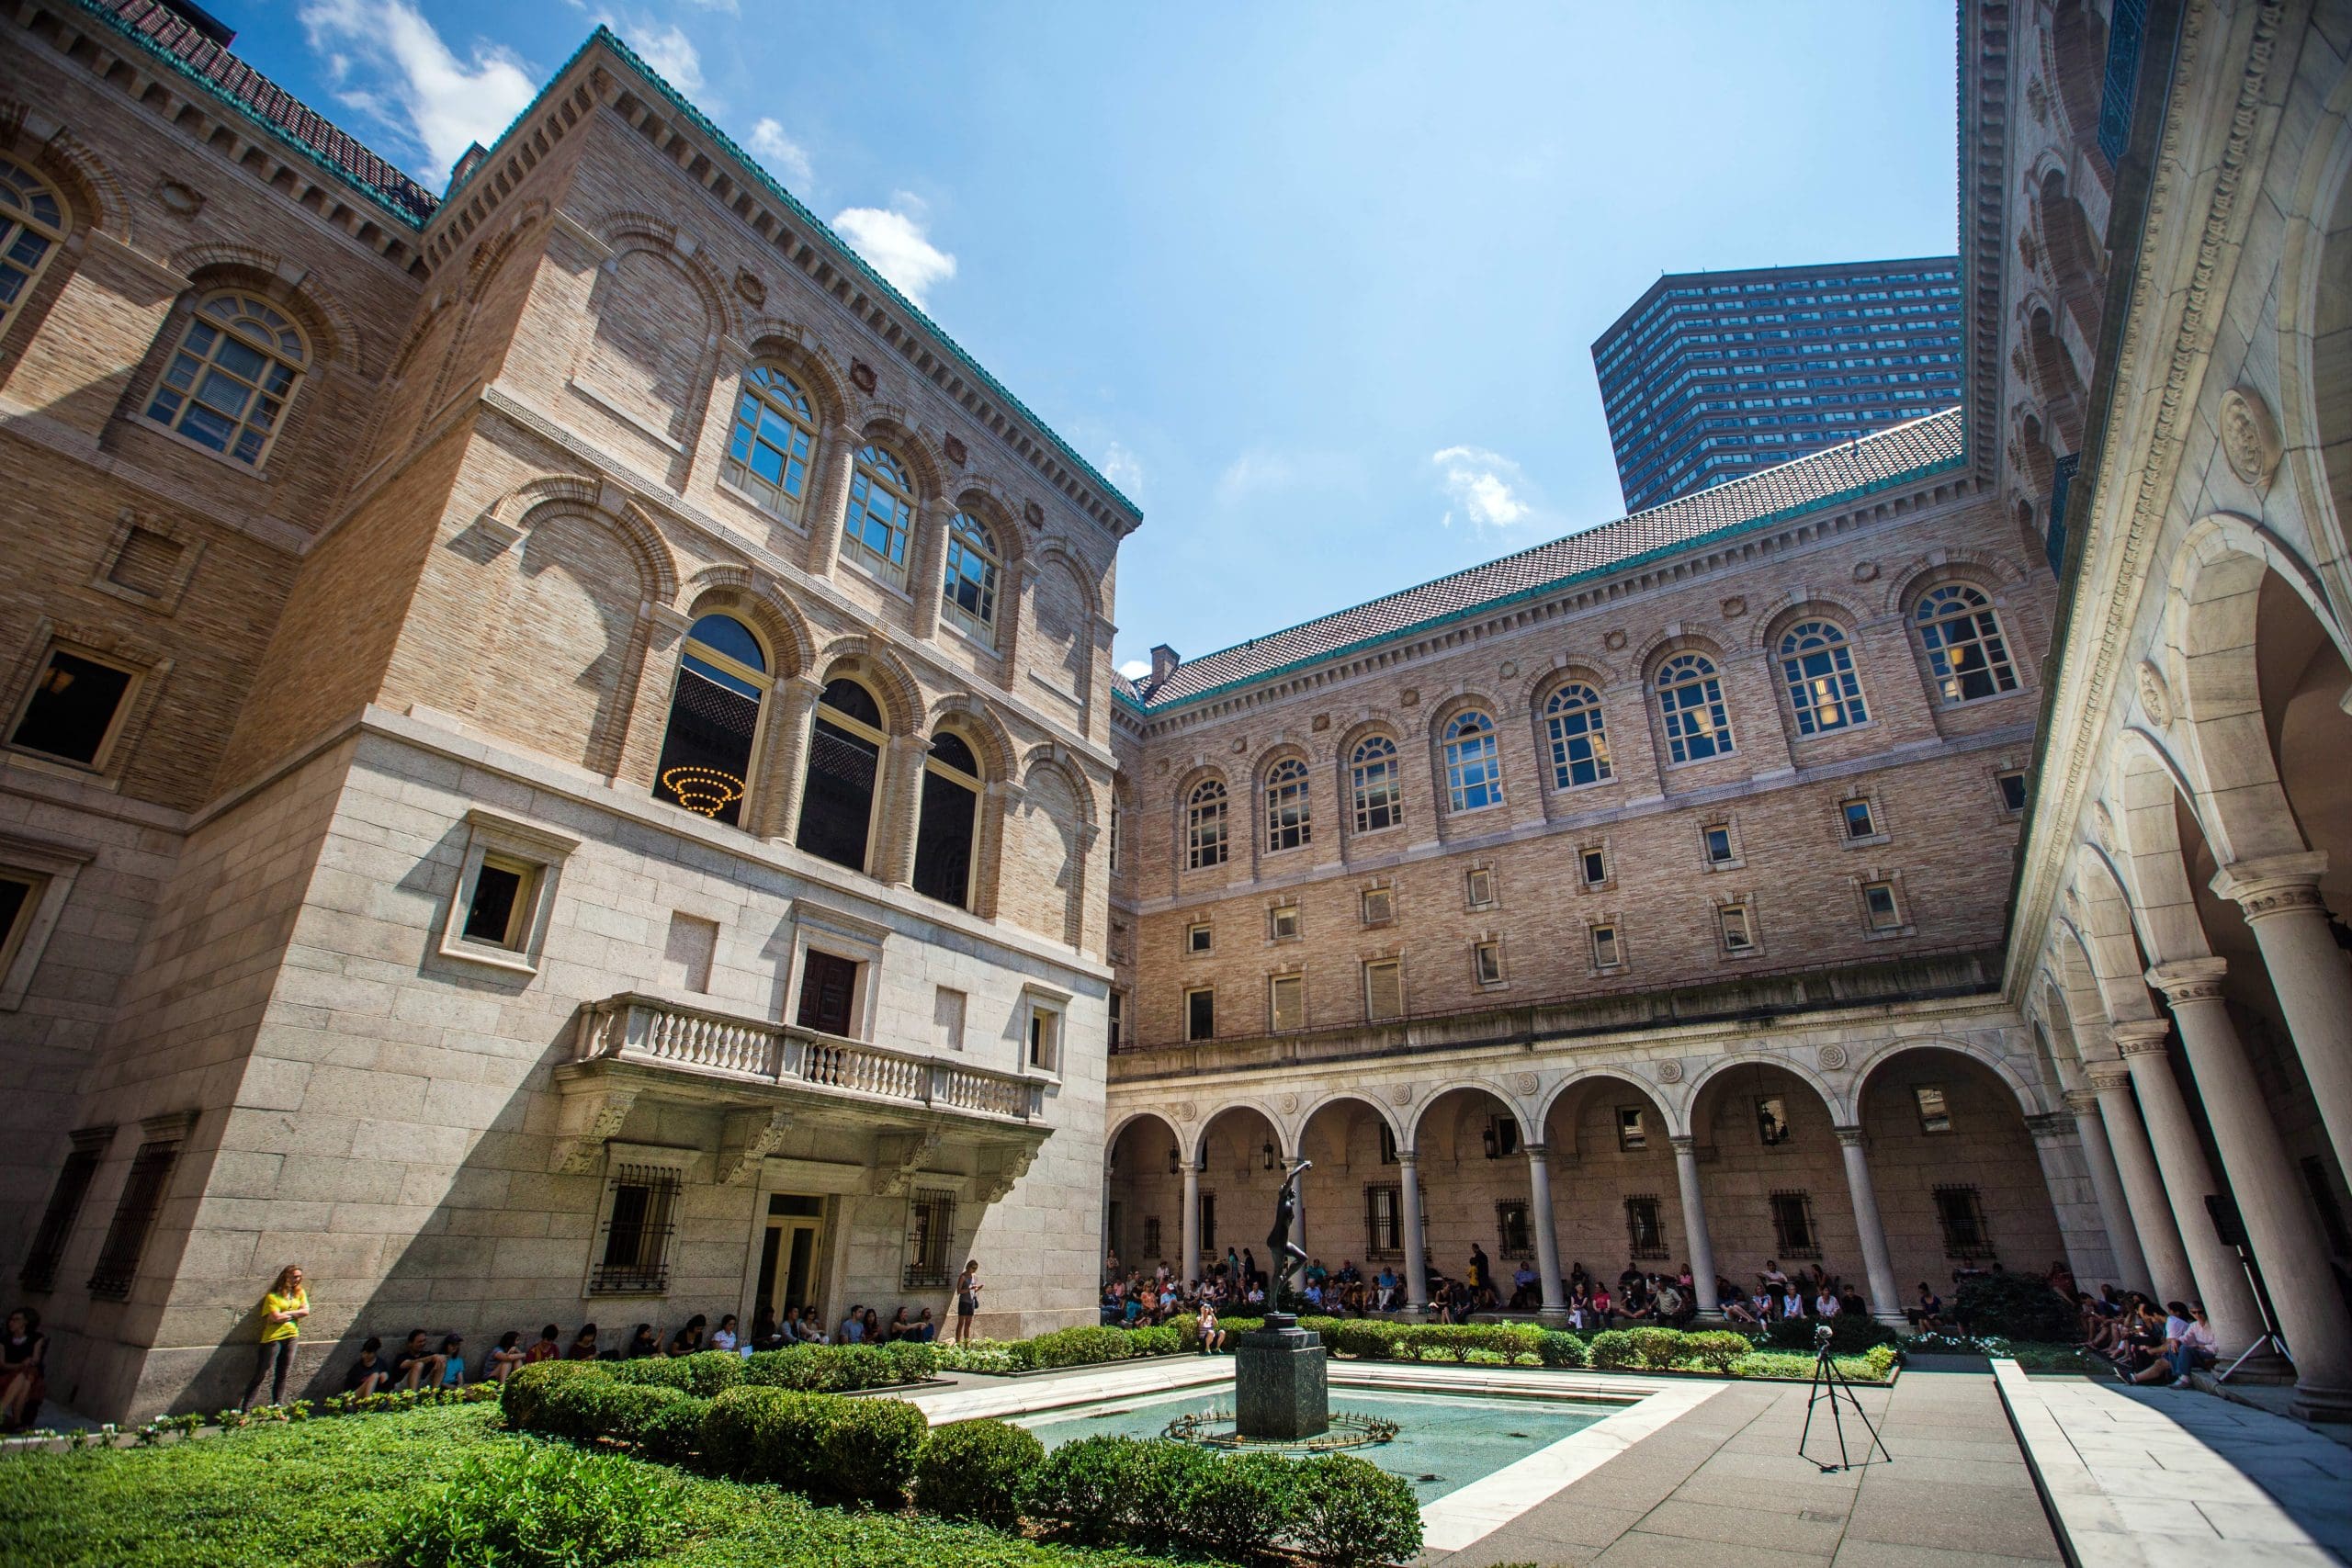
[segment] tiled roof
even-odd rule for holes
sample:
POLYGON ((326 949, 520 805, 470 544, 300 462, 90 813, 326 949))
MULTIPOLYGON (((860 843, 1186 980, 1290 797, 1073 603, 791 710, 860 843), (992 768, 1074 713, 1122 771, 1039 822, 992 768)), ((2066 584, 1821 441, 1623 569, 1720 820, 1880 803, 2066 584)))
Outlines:
POLYGON ((1955 408, 1582 532, 1181 664, 1160 682, 1130 683, 1128 701, 1151 713, 1423 627, 1722 535, 1832 504, 1955 464, 1963 451, 1961 411, 1955 408))
POLYGON ((420 227, 437 208, 438 198, 409 176, 155 0, 82 0, 87 9, 156 56, 239 106, 337 173, 365 187, 382 205, 412 225, 420 227))

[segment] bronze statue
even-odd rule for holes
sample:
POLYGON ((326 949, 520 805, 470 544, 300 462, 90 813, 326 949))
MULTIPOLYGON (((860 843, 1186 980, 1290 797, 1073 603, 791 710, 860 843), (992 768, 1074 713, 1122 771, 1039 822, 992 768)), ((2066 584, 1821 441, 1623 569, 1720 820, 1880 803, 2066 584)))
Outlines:
POLYGON ((1307 1263, 1307 1255, 1290 1240, 1297 1212, 1296 1184, 1313 1162, 1303 1158, 1291 1168, 1279 1191, 1273 1224, 1268 1237, 1272 1280, 1267 1306, 1270 1312, 1283 1312, 1284 1297, 1291 1292, 1294 1273, 1307 1263))

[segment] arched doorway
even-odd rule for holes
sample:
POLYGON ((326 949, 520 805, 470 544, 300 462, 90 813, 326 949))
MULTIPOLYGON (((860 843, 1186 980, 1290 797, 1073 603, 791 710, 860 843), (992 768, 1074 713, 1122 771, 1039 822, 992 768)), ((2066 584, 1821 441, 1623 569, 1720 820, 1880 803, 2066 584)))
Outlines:
POLYGON ((1433 1291, 1438 1278, 1464 1281, 1476 1248, 1492 1264, 1502 1298, 1510 1296, 1510 1278, 1521 1263, 1535 1258, 1534 1216, 1524 1131, 1513 1108, 1500 1096, 1480 1086, 1463 1086, 1440 1093, 1423 1108, 1416 1122, 1414 1140, 1433 1291))
POLYGON ((1382 1109, 1366 1099, 1345 1095, 1327 1101, 1311 1111, 1301 1130, 1299 1153, 1315 1165, 1304 1179, 1297 1237, 1300 1247, 1335 1276, 1351 1261, 1369 1276, 1385 1264, 1401 1271, 1405 1255, 1401 1164, 1396 1126, 1382 1109))
POLYGON ((1572 1278, 1578 1269, 1614 1287, 1623 1269, 1666 1272, 1677 1270, 1687 1250, 1685 1223, 1667 1111, 1647 1089, 1630 1077, 1600 1075, 1580 1078, 1564 1088, 1545 1110, 1543 1130, 1556 1176, 1553 1183, 1553 1216, 1564 1272, 1572 1278))
POLYGON ((1122 1271, 1141 1270, 1148 1276, 1160 1262, 1175 1269, 1181 1249, 1182 1159, 1180 1136, 1171 1123, 1156 1113, 1136 1113, 1115 1130, 1106 1148, 1103 1256, 1117 1255, 1122 1271))

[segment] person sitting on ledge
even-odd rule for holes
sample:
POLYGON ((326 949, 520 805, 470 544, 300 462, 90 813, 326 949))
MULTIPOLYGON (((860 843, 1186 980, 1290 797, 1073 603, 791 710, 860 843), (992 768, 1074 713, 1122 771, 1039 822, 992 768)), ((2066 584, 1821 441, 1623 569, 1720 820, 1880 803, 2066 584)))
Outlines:
POLYGON ((670 1357, 683 1357, 697 1353, 705 1348, 705 1336, 707 1319, 704 1314, 697 1314, 693 1315, 672 1339, 666 1353, 670 1357))
POLYGON ((853 1303, 838 1329, 834 1342, 842 1344, 862 1343, 865 1337, 864 1320, 864 1308, 862 1303, 853 1303))
POLYGON ((1592 1326, 1600 1330, 1608 1330, 1615 1325, 1615 1303, 1605 1284, 1596 1280, 1592 1289, 1589 1300, 1592 1326))
POLYGON ((1842 1309, 1841 1300, 1825 1284, 1815 1296, 1813 1305, 1813 1314, 1816 1318, 1826 1319, 1838 1315, 1842 1309))
POLYGON ((1204 1301, 1200 1309, 1196 1330, 1202 1355, 1215 1355, 1225 1349, 1228 1337, 1227 1334, 1219 1324, 1214 1301, 1204 1301))
POLYGON ((1918 1303, 1910 1314, 1915 1327, 1918 1333, 1932 1333, 1940 1331, 1943 1326, 1943 1303, 1941 1298, 1933 1292, 1927 1281, 1918 1282, 1918 1303))
POLYGON ((936 1343, 938 1325, 931 1307, 925 1306, 921 1309, 910 1335, 912 1338, 921 1343, 936 1343))
POLYGON ((1757 1326, 1761 1321, 1756 1309, 1730 1280, 1718 1279, 1718 1299, 1724 1316, 1732 1324, 1742 1326, 1757 1326))
POLYGON ((1783 1320, 1804 1318, 1806 1314, 1804 1297, 1794 1281, 1784 1281, 1775 1309, 1775 1316, 1783 1320))
POLYGON ((710 1349, 729 1352, 736 1351, 741 1341, 737 1327, 738 1320, 736 1314, 724 1314, 718 1325, 710 1337, 709 1345, 710 1349))
POLYGON ((598 1327, 594 1322, 583 1325, 566 1354, 566 1359, 576 1360, 593 1360, 598 1358, 598 1327))
POLYGON ((364 1396, 388 1391, 393 1373, 390 1364, 381 1354, 382 1341, 372 1335, 364 1341, 358 1358, 345 1374, 343 1387, 345 1393, 364 1396))
POLYGON ((561 1355, 560 1325, 550 1323, 543 1326, 538 1339, 524 1352, 523 1364, 529 1365, 560 1359, 561 1355))
POLYGON ((465 1382, 466 1365, 462 1353, 463 1339, 459 1335, 450 1334, 443 1339, 439 1352, 442 1367, 436 1386, 447 1388, 462 1387, 465 1382))
POLYGON ((636 1328, 630 1342, 622 1355, 623 1359, 656 1358, 660 1355, 661 1342, 651 1324, 641 1322, 636 1328))
POLYGON ((1522 1260, 1513 1273, 1513 1292, 1510 1301, 1510 1311, 1529 1311, 1540 1303, 1537 1274, 1530 1263, 1522 1260))
POLYGON ((512 1330, 504 1332, 486 1360, 484 1374, 485 1380, 503 1384, 524 1363, 526 1353, 521 1346, 521 1334, 512 1330))
POLYGON ((420 1327, 411 1332, 402 1349, 395 1360, 394 1375, 401 1386, 410 1389, 437 1386, 447 1358, 433 1353, 428 1348, 426 1330, 420 1327))

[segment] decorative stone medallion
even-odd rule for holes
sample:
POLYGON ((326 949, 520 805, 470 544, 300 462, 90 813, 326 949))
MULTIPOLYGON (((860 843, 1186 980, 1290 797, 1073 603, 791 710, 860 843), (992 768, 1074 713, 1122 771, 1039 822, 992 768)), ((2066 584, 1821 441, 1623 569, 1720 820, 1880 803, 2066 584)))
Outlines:
POLYGON ((1506 660, 1500 664, 1498 673, 1502 679, 1509 680, 1516 677, 1519 672, 1519 665, 1515 660, 1506 660))
POLYGON ((1239 754, 1247 750, 1248 743, 1246 738, 1237 737, 1231 741, 1229 750, 1236 754, 1239 754))
POLYGON ((2242 383, 2225 391, 2221 399, 2219 426, 2221 442, 2225 458, 2239 479, 2258 491, 2267 491, 2278 464, 2283 449, 2278 424, 2260 391, 2242 383))
POLYGON ((854 361, 851 369, 851 379, 859 390, 871 396, 878 386, 878 375, 872 367, 862 361, 854 361))
POLYGON ((1401 706, 1409 707, 1418 705, 1420 700, 1420 695, 1417 688, 1407 688, 1400 694, 1399 702, 1401 706))
POLYGON ((2141 703, 2152 722, 2160 728, 2167 727, 2173 718, 2168 686, 2162 673, 2152 660, 2144 660, 2137 666, 2136 676, 2141 703))
POLYGON ((158 199, 170 210, 182 216, 193 216, 201 210, 206 202, 206 197, 189 186, 175 180, 166 179, 157 189, 158 199))
POLYGON ((1277 1100, 1277 1108, 1284 1115, 1294 1114, 1297 1110, 1300 1103, 1299 1096, 1295 1093, 1287 1092, 1281 1095, 1277 1100))
POLYGON ((1849 1060, 1849 1053, 1843 1045, 1832 1043, 1819 1046, 1816 1053, 1816 1060, 1819 1066, 1826 1070, 1838 1070, 1847 1066, 1849 1060))
POLYGON ((1043 506, 1034 499, 1025 503, 1023 510, 1023 517, 1032 528, 1041 528, 1045 521, 1045 513, 1043 506))
POLYGON ((764 305, 766 291, 763 281, 747 268, 739 268, 733 279, 733 288, 736 295, 756 308, 764 305))
POLYGON ((1627 645, 1627 634, 1622 630, 1613 630, 1605 634, 1603 640, 1605 648, 1611 651, 1622 651, 1627 645))
POLYGON ((1528 1095, 1536 1092, 1540 1080, 1537 1075, 1532 1072, 1521 1072, 1514 1075, 1511 1081, 1516 1091, 1523 1095, 1528 1095))
POLYGON ((1312 732, 1320 733, 1328 730, 1330 727, 1331 719, 1329 714, 1317 714, 1312 716, 1310 727, 1312 732))
POLYGON ((1408 1104, 1412 1098, 1413 1090, 1409 1084, 1397 1083, 1390 1086, 1386 1091, 1388 1099, 1395 1104, 1401 1106, 1408 1104))
POLYGON ((1197 1106, 1193 1101, 1177 1102, 1171 1109, 1174 1119, 1181 1123, 1193 1122, 1197 1116, 1197 1106))
POLYGON ((944 437, 943 445, 944 452, 949 460, 960 468, 967 465, 968 458, 968 449, 961 438, 952 434, 944 437))
POLYGON ((1657 1077, 1661 1082, 1668 1084, 1679 1083, 1684 1076, 1684 1068, 1679 1059, 1668 1059, 1658 1065, 1657 1077))
POLYGON ((1747 612, 1747 602, 1744 595, 1733 595, 1722 600, 1721 610, 1726 620, 1741 618, 1747 612))
POLYGON ((1864 583, 1873 581, 1878 577, 1880 569, 1874 561, 1864 560, 1857 563, 1852 570, 1852 580, 1859 583, 1864 583))

